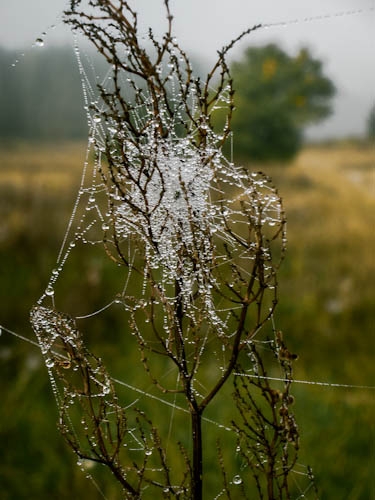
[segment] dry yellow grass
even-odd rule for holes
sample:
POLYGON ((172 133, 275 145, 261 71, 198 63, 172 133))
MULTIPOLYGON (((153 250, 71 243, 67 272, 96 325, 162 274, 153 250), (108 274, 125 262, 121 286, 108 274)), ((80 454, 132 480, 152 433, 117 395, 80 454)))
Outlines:
MULTIPOLYGON (((371 198, 375 198, 375 148, 343 145, 335 147, 306 147, 289 167, 266 167, 260 166, 272 175, 282 172, 291 183, 301 183, 301 174, 323 188, 335 186, 335 191, 348 191, 362 190, 368 194, 371 198)), ((29 182, 36 183, 49 183, 53 186, 68 187, 72 186, 80 175, 85 157, 85 144, 81 142, 66 142, 58 145, 43 143, 17 143, 0 146, 0 180, 2 184, 8 182, 18 186, 29 185, 29 182)), ((290 193, 297 198, 298 192, 290 193)))
POLYGON ((78 185, 85 157, 85 144, 81 142, 70 142, 57 145, 52 144, 26 143, 14 143, 0 148, 0 184, 5 185, 10 185, 22 189, 27 188, 31 190, 43 188, 54 189, 71 189, 78 185))
MULTIPOLYGON (((322 243, 352 248, 356 246, 361 256, 364 252, 369 254, 366 259, 368 263, 374 249, 370 243, 374 241, 375 175, 375 148, 348 145, 324 147, 306 147, 290 166, 258 165, 249 168, 265 170, 273 179, 283 198, 289 222, 289 240, 293 246, 311 244, 318 239, 322 243)), ((17 143, 0 148, 0 185, 33 192, 33 197, 43 196, 49 191, 72 192, 72 201, 79 185, 86 152, 84 142, 69 142, 59 144, 17 143)))
MULTIPOLYGON (((353 248, 362 243, 373 253, 370 242, 374 240, 375 178, 375 149, 352 146, 339 146, 335 147, 306 147, 289 167, 265 167, 266 171, 274 178, 284 200, 287 214, 290 220, 289 236, 293 244, 306 243, 306 237, 311 244, 317 239, 328 244, 341 243, 353 248), (305 232, 302 239, 300 231, 305 232)), ((358 255, 367 250, 362 246, 358 251, 358 255)))
POLYGON ((364 188, 373 198, 375 195, 375 147, 347 146, 343 145, 332 148, 326 147, 312 147, 304 149, 293 164, 297 168, 308 170, 313 178, 325 184, 327 180, 330 185, 332 184, 332 178, 326 178, 327 173, 335 174, 340 177, 341 183, 338 178, 335 183, 338 188, 346 189, 345 179, 349 182, 351 187, 357 186, 359 189, 364 188))

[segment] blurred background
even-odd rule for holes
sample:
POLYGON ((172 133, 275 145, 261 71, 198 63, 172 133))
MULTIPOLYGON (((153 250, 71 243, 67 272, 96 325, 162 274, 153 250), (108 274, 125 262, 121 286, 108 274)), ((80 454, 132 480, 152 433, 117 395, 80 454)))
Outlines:
MULTIPOLYGON (((300 2, 289 0, 281 6, 270 0, 255 5, 244 0, 198 2, 193 0, 187 4, 171 1, 177 36, 203 76, 215 59, 216 51, 252 24, 262 23, 266 26, 243 40, 230 56, 236 91, 233 150, 235 160, 254 170, 262 170, 271 175, 284 201, 288 222, 288 254, 279 274, 280 301, 276 314, 277 328, 283 331, 290 348, 300 355, 295 365, 295 379, 374 387, 374 289, 375 127, 374 2, 365 1, 300 2)), ((88 131, 84 109, 80 77, 73 49, 72 35, 63 27, 60 14, 65 2, 56 0, 16 1, 0 5, 0 324, 4 326, 0 340, 0 445, 3 457, 0 472, 1 497, 7 500, 55 498, 102 498, 82 472, 56 429, 57 414, 47 374, 37 347, 7 332, 5 328, 36 341, 29 325, 29 310, 43 292, 56 260, 78 189, 85 157, 88 131)), ((295 384, 296 411, 302 437, 301 463, 312 465, 321 499, 375 499, 375 393, 374 389, 295 384)), ((116 290, 118 279, 98 255, 86 259, 84 254, 65 269, 68 301, 88 312, 105 304, 108 289, 116 290), (89 285, 84 291, 78 282, 82 279, 89 285)), ((100 315, 92 326, 98 349, 113 357, 127 342, 118 334, 111 346, 101 334, 109 329, 121 332, 121 317, 100 315)), ((137 6, 144 27, 152 23, 161 34, 164 26, 162 3, 139 0, 137 6)), ((103 63, 82 40, 78 42, 83 54, 91 59, 98 75, 102 72, 103 63)), ((103 488, 108 498, 117 498, 108 485, 103 488)))

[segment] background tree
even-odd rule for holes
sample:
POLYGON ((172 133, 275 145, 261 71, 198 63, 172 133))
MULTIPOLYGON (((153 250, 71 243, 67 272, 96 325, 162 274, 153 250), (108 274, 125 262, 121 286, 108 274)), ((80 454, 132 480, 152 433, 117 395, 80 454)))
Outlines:
POLYGON ((273 43, 262 47, 251 47, 246 50, 241 60, 232 64, 231 72, 234 80, 236 112, 233 117, 232 128, 235 134, 235 152, 238 157, 260 160, 287 160, 297 152, 301 143, 303 126, 322 120, 331 113, 330 101, 335 91, 332 81, 323 74, 322 62, 312 57, 308 49, 302 48, 295 57, 290 56, 273 43))

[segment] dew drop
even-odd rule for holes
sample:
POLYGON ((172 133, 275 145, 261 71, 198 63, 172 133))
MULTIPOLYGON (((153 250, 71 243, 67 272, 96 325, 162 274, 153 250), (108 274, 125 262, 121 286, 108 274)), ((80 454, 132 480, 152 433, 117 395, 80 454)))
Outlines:
POLYGON ((54 290, 52 286, 48 286, 46 290, 45 289, 45 294, 48 296, 53 296, 54 294, 54 290))
POLYGON ((51 368, 54 367, 54 363, 55 364, 53 359, 51 358, 47 358, 45 362, 45 364, 47 368, 51 368))
POLYGON ((146 449, 145 451, 145 455, 147 456, 151 456, 152 454, 152 450, 150 449, 146 449))
POLYGON ((102 119, 100 115, 96 115, 93 117, 93 121, 96 123, 100 123, 102 119))
POLYGON ((35 46, 39 47, 43 47, 44 45, 44 40, 41 38, 37 38, 35 41, 35 46))
POLYGON ((238 485, 242 483, 242 479, 239 475, 235 475, 233 478, 233 484, 238 485))
POLYGON ((108 385, 104 385, 103 388, 102 393, 103 395, 107 395, 110 394, 111 390, 110 386, 108 385))
POLYGON ((113 136, 117 133, 117 129, 113 127, 108 127, 108 132, 113 136))

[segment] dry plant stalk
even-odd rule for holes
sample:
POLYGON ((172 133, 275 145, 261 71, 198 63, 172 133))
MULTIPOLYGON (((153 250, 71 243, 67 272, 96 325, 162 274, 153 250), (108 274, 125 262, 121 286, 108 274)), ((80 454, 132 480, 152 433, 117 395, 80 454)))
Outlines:
POLYGON ((257 26, 246 31, 219 52, 217 61, 204 82, 194 75, 189 59, 174 37, 168 0, 164 0, 168 28, 159 42, 150 29, 145 40, 139 32, 137 14, 125 0, 92 0, 83 8, 81 0, 72 0, 65 14, 65 22, 89 39, 109 64, 110 85, 98 85, 100 99, 91 103, 88 109, 101 187, 105 189, 108 208, 103 225, 103 243, 108 256, 127 271, 128 287, 119 299, 128 318, 130 333, 136 337, 144 371, 163 395, 177 397, 190 416, 191 444, 178 442, 176 448, 184 468, 177 474, 168 452, 166 438, 153 422, 154 416, 134 407, 124 409, 113 382, 99 358, 90 353, 73 319, 51 307, 42 306, 45 296, 30 314, 54 385, 60 412, 60 430, 80 460, 99 462, 109 468, 121 486, 125 498, 156 498, 202 499, 205 478, 202 421, 205 411, 223 392, 227 381, 234 378, 232 427, 237 437, 237 455, 242 462, 242 472, 231 479, 227 476, 233 460, 220 439, 218 443, 218 470, 222 469, 222 498, 247 498, 250 483, 254 483, 260 498, 278 499, 290 498, 288 475, 295 462, 298 448, 298 430, 291 410, 290 381, 278 389, 271 387, 265 367, 276 363, 285 379, 291 380, 293 355, 288 352, 281 335, 258 342, 263 327, 271 318, 277 303, 277 270, 285 251, 285 218, 281 200, 270 179, 261 173, 251 173, 226 161, 220 149, 229 135, 234 93, 226 57, 233 45, 257 26), (214 124, 215 111, 225 108, 227 114, 221 130, 217 131, 214 124), (159 366, 168 367, 174 376, 164 379, 159 366), (263 341, 270 347, 264 356, 263 341), (136 442, 142 453, 132 451, 136 442), (71 425, 76 416, 80 423, 71 425))

